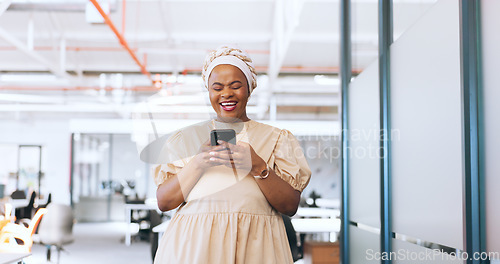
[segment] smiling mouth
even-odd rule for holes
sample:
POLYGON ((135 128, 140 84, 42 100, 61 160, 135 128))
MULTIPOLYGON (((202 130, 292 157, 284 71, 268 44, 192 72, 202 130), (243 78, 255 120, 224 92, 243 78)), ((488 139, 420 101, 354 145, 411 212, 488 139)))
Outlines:
POLYGON ((231 101, 229 102, 224 102, 220 103, 221 106, 223 110, 228 111, 232 111, 236 108, 237 102, 231 101))

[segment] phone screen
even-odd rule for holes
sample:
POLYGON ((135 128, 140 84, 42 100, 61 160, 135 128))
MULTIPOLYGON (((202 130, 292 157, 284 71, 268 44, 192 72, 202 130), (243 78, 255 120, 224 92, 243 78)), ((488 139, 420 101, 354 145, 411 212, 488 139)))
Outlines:
POLYGON ((228 142, 232 144, 236 144, 236 135, 235 130, 231 129, 215 129, 210 132, 211 144, 212 146, 219 145, 216 141, 221 140, 228 142))

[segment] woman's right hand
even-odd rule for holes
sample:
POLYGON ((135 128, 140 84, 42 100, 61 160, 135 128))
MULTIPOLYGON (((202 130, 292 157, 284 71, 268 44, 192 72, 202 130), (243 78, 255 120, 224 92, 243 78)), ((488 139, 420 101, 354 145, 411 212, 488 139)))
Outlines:
POLYGON ((194 165, 199 169, 203 171, 204 171, 209 168, 214 166, 223 165, 224 163, 223 161, 213 158, 213 155, 209 154, 212 152, 227 151, 226 147, 222 145, 212 146, 209 140, 207 140, 200 148, 199 152, 193 159, 194 165))
POLYGON ((224 145, 212 146, 210 145, 210 141, 203 143, 199 150, 199 153, 192 158, 187 165, 182 168, 174 177, 170 177, 158 186, 157 193, 158 206, 161 211, 167 211, 178 207, 181 203, 185 201, 191 190, 206 170, 211 167, 221 165, 228 162, 214 157, 210 153, 222 151, 228 151, 224 145))

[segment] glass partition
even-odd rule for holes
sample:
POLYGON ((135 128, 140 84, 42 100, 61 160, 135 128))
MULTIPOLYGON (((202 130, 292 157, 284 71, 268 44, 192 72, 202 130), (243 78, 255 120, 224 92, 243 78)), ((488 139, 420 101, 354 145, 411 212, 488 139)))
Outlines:
POLYGON ((351 83, 349 93, 349 159, 349 185, 350 217, 351 221, 357 222, 374 227, 380 228, 380 175, 379 142, 379 113, 378 70, 378 63, 374 62, 351 83))
POLYGON ((412 243, 395 239, 393 239, 393 251, 395 255, 393 263, 398 264, 416 264, 414 263, 431 264, 433 263, 438 264, 463 264, 464 262, 455 255, 444 253, 442 249, 437 246, 433 248, 428 248, 412 243))
POLYGON ((354 226, 350 226, 350 263, 380 263, 380 235, 378 234, 367 231, 354 226))
POLYGON ((437 3, 414 25, 401 36, 391 47, 391 74, 392 156, 392 188, 393 228, 394 232, 459 249, 463 249, 462 198, 462 132, 460 68, 459 14, 458 1, 445 0, 437 3))
POLYGON ((143 203, 146 198, 155 197, 154 184, 150 174, 150 166, 140 160, 136 145, 129 134, 74 134, 74 147, 72 182, 72 200, 75 205, 75 213, 78 220, 83 221, 113 221, 124 220, 123 205, 127 202, 143 203))
POLYGON ((352 62, 352 68, 355 74, 364 70, 378 58, 378 5, 377 1, 351 1, 351 22, 352 62))
POLYGON ((429 11, 438 0, 422 0, 418 1, 393 1, 393 40, 395 41, 421 19, 425 13, 429 11))

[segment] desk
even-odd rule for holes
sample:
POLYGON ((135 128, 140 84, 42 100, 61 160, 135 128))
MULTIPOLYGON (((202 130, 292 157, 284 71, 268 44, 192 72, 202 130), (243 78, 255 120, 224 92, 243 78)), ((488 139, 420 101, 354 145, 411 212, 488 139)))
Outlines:
POLYGON ((300 217, 312 217, 331 218, 335 218, 340 217, 340 210, 336 209, 313 208, 311 207, 298 207, 297 211, 295 216, 300 217))
MULTIPOLYGON (((22 208, 28 206, 30 200, 29 198, 23 199, 15 199, 9 198, 9 199, 4 201, 4 203, 10 203, 12 206, 12 212, 15 212, 15 209, 18 208, 22 208)), ((46 204, 48 199, 46 196, 42 199, 36 197, 34 203, 34 207, 38 207, 37 206, 46 204)))
POLYGON ((307 218, 303 219, 299 218, 292 218, 291 221, 294 228, 297 233, 330 233, 330 241, 336 241, 336 233, 340 232, 341 220, 339 219, 333 219, 311 218, 307 218))
POLYGON ((341 199, 329 199, 319 198, 317 199, 316 200, 316 205, 320 207, 326 208, 330 208, 339 209, 341 205, 340 200, 341 199))
POLYGON ((158 245, 159 243, 160 242, 164 232, 165 232, 170 222, 170 220, 166 220, 168 221, 163 222, 160 224, 154 227, 152 230, 154 233, 158 233, 158 245))
POLYGON ((29 199, 9 199, 8 204, 9 202, 12 206, 12 215, 15 215, 16 208, 22 208, 28 206, 29 202, 29 199))
POLYGON ((125 242, 126 246, 130 246, 131 242, 131 216, 132 210, 158 210, 158 208, 156 205, 148 204, 125 204, 124 209, 125 207, 125 221, 126 225, 125 242))
POLYGON ((332 219, 310 218, 308 219, 292 218, 291 221, 294 228, 296 232, 305 233, 315 233, 330 232, 328 233, 335 232, 340 232, 340 228, 341 220, 339 219, 332 219))
POLYGON ((0 264, 5 264, 16 263, 31 255, 31 253, 0 253, 0 264))

